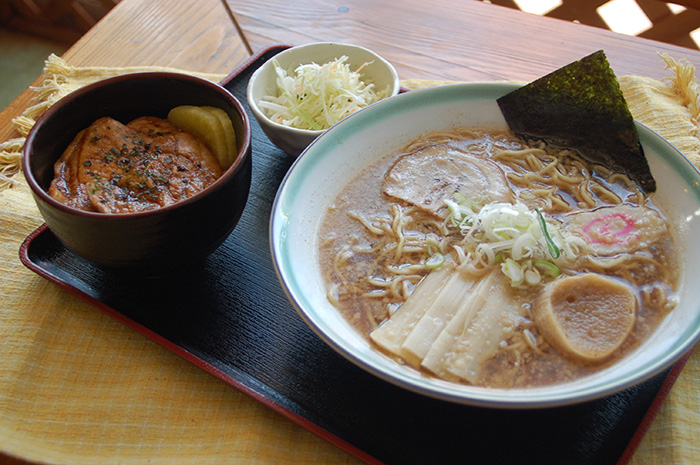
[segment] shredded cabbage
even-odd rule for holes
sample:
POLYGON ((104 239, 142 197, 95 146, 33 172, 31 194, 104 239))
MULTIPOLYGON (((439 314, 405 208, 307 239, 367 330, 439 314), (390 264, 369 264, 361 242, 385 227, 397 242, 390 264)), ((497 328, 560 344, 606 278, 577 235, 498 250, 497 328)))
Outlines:
POLYGON ((315 63, 299 65, 290 77, 273 57, 272 62, 277 75, 277 96, 265 96, 258 104, 273 122, 301 129, 322 130, 328 128, 353 112, 387 96, 388 90, 375 90, 373 82, 368 84, 361 80, 359 72, 366 66, 370 66, 372 62, 365 63, 356 70, 351 72, 346 55, 321 65, 315 63))
POLYGON ((460 195, 456 194, 454 199, 444 199, 449 211, 447 222, 460 231, 464 238, 457 250, 458 256, 471 260, 473 265, 479 267, 493 266, 499 263, 501 270, 510 280, 514 288, 539 284, 544 277, 556 277, 561 271, 555 263, 558 259, 565 260, 574 259, 582 243, 579 238, 564 234, 556 220, 546 217, 537 210, 532 210, 522 203, 485 203, 484 199, 475 199, 469 200, 460 195))

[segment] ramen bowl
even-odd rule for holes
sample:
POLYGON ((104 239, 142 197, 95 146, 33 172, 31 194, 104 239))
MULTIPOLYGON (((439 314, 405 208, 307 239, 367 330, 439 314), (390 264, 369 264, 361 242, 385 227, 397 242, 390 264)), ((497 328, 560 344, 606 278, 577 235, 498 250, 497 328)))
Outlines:
POLYGON ((321 65, 344 56, 348 57, 347 62, 351 71, 358 70, 361 66, 360 79, 367 84, 373 84, 375 91, 386 91, 386 97, 396 95, 400 88, 397 72, 390 63, 375 53, 363 47, 349 44, 322 42, 292 47, 281 52, 266 62, 254 72, 249 81, 247 89, 247 100, 253 114, 268 138, 277 146, 290 156, 296 157, 314 140, 323 133, 324 129, 314 130, 291 127, 270 119, 258 103, 266 96, 276 96, 278 92, 277 80, 278 76, 274 64, 275 60, 290 77, 298 66, 313 63, 321 65))
POLYGON ((382 353, 351 325, 329 301, 319 261, 319 230, 329 207, 341 190, 367 167, 392 150, 399 149, 422 134, 433 131, 471 127, 492 128, 508 128, 495 100, 514 89, 516 85, 501 83, 473 83, 449 85, 408 92, 379 103, 348 117, 315 140, 295 162, 280 187, 271 214, 270 239, 274 265, 283 289, 301 317, 319 337, 345 358, 380 378, 417 393, 457 403, 488 407, 514 409, 552 407, 583 402, 606 396, 631 387, 661 373, 681 358, 697 341, 700 331, 700 288, 689 281, 700 271, 700 246, 692 239, 700 234, 700 176, 691 163, 666 141, 640 123, 636 124, 650 167, 658 186, 654 202, 667 213, 680 252, 681 272, 677 307, 668 314, 654 333, 623 358, 593 374, 571 381, 538 387, 493 388, 453 383, 422 374, 382 353))
POLYGON ((235 227, 245 207, 251 180, 251 141, 249 120, 240 102, 224 88, 214 83, 184 74, 157 72, 131 74, 107 79, 75 91, 57 102, 39 118, 29 134, 24 148, 23 169, 34 198, 47 226, 65 246, 79 256, 101 267, 135 273, 160 274, 178 271, 202 260, 225 240, 235 227), (238 152, 234 163, 214 182, 201 192, 181 201, 161 208, 135 213, 103 213, 83 211, 63 204, 49 195, 48 190, 54 175, 54 165, 76 135, 99 118, 109 116, 125 124, 141 116, 167 117, 169 110, 180 105, 213 106, 223 109, 233 122, 238 152))

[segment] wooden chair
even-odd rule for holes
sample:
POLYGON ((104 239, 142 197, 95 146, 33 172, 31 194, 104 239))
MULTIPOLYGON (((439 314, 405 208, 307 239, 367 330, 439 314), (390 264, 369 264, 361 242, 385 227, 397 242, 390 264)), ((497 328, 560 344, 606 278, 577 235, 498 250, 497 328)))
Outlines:
POLYGON ((113 7, 117 4, 120 0, 0 0, 0 27, 67 44, 72 44, 86 32, 113 7))
MULTIPOLYGON (((700 0, 675 0, 671 3, 657 0, 634 0, 651 22, 652 26, 636 35, 643 37, 695 49, 700 48, 690 35, 692 31, 700 27, 700 0), (676 13, 669 7, 669 3, 676 4, 687 8, 683 11, 676 13)), ((544 15, 545 16, 578 22, 588 25, 608 29, 608 25, 598 12, 598 8, 611 0, 562 0, 562 4, 544 15)), ((520 9, 514 0, 481 0, 494 4, 520 9)))

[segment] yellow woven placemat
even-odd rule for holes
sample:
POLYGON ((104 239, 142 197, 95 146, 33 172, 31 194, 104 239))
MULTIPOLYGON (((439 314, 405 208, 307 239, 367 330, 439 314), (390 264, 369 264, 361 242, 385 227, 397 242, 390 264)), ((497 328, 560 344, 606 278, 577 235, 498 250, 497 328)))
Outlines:
MULTIPOLYGON (((19 148, 23 142, 21 138, 0 145, 0 173, 6 173, 11 187, 0 194, 0 451, 39 462, 57 464, 183 464, 187 463, 306 464, 352 464, 360 461, 274 412, 51 283, 27 270, 19 261, 18 250, 25 237, 42 223, 23 176, 15 173, 19 166, 19 148)), ((634 117, 668 138, 697 165, 700 160, 700 142, 697 135, 698 98, 693 67, 664 57, 672 75, 666 82, 624 75, 620 80, 634 117)), ((697 350, 692 356, 631 462, 635 465, 700 463, 700 454, 695 443, 700 435, 698 383, 700 379, 700 357, 697 350)), ((47 62, 47 82, 72 85, 71 73, 86 79, 95 79, 135 69, 75 68, 64 66, 57 75, 47 62)), ((46 85, 36 107, 16 123, 30 126, 53 94, 46 85)), ((436 82, 406 80, 401 83, 409 89, 442 83, 436 82)))

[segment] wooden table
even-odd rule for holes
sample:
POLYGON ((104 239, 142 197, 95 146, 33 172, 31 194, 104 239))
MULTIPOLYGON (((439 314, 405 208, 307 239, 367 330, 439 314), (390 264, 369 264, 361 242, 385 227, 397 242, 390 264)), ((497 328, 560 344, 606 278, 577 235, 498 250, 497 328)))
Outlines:
MULTIPOLYGON (((374 0, 355 0, 340 4, 318 0, 264 1, 184 0, 179 2, 122 0, 112 11, 62 56, 73 66, 114 66, 159 65, 204 72, 227 73, 256 51, 275 44, 299 44, 317 41, 343 41, 365 46, 381 54, 395 66, 401 79, 426 79, 480 81, 507 80, 531 80, 599 49, 604 49, 613 68, 619 74, 634 74, 656 78, 668 77, 660 65, 658 52, 665 52, 675 57, 685 57, 695 65, 700 64, 700 52, 675 46, 614 33, 609 31, 542 17, 476 1, 434 0, 428 8, 424 1, 410 0, 399 3, 374 0)), ((0 140, 14 136, 10 121, 30 104, 31 92, 25 91, 0 114, 0 140)))
MULTIPOLYGON (((525 13, 475 1, 411 0, 396 2, 385 0, 350 0, 342 3, 323 0, 271 0, 263 1, 184 0, 173 2, 162 0, 122 0, 112 11, 62 56, 73 66, 113 66, 156 65, 212 73, 228 73, 255 52, 273 44, 299 44, 317 41, 338 41, 354 43, 374 50, 394 64, 401 79, 426 79, 480 81, 505 80, 531 80, 599 49, 604 49, 617 74, 635 74, 659 79, 667 77, 657 53, 665 52, 676 58, 686 58, 696 66, 700 66, 700 52, 525 13)), ((0 141, 18 136, 9 123, 30 104, 31 92, 25 91, 0 114, 0 141)), ((0 464, 27 463, 7 457, 0 457, 0 464)))

